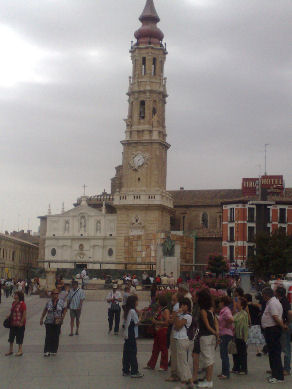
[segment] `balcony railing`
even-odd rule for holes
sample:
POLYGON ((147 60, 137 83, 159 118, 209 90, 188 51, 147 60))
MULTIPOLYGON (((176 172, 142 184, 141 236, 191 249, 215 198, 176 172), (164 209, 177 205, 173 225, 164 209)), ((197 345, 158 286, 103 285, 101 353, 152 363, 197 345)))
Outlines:
POLYGON ((287 223, 287 218, 285 217, 279 217, 278 223, 285 224, 287 223))

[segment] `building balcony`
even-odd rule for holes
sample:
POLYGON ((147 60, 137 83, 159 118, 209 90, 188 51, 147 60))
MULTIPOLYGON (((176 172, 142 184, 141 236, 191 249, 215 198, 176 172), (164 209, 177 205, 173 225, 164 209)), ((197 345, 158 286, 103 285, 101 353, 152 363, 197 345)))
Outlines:
POLYGON ((114 199, 114 206, 125 205, 141 205, 145 206, 160 205, 165 206, 169 208, 173 208, 173 199, 171 195, 167 192, 162 191, 162 192, 136 193, 132 192, 116 192, 114 199))
POLYGON ((279 224, 287 224, 287 219, 285 218, 279 218, 278 221, 279 224))
POLYGON ((255 218, 248 218, 247 221, 249 223, 255 223, 255 218))

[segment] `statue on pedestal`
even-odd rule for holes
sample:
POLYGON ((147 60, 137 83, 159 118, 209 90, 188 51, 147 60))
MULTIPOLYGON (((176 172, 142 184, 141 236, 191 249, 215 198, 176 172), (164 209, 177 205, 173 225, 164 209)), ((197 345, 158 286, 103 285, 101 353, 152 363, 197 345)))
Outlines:
POLYGON ((162 246, 163 253, 164 257, 174 257, 175 251, 175 242, 168 236, 164 242, 162 246))

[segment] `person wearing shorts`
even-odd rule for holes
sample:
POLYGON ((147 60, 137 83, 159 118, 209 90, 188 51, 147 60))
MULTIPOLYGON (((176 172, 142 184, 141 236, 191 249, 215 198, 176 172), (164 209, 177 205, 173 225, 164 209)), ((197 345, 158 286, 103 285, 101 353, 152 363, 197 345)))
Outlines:
POLYGON ((72 284, 72 288, 69 293, 67 299, 68 303, 67 308, 70 309, 70 315, 71 321, 70 323, 71 327, 71 331, 69 335, 69 336, 73 336, 74 327, 74 323, 76 319, 76 330, 75 335, 79 335, 80 318, 82 309, 83 302, 85 298, 85 295, 83 290, 78 287, 78 281, 73 280, 72 284))

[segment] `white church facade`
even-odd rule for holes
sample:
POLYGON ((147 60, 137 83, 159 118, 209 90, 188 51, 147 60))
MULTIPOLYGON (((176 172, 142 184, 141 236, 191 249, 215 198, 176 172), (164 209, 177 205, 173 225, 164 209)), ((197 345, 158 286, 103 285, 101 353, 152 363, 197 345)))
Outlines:
POLYGON ((87 205, 87 196, 81 197, 81 204, 70 210, 59 214, 51 215, 47 215, 47 226, 45 240, 45 257, 46 267, 55 268, 78 268, 85 267, 88 269, 100 269, 100 263, 107 263, 107 268, 111 268, 110 262, 115 262, 116 254, 116 214, 106 213, 105 203, 102 208, 93 208, 87 205))

